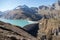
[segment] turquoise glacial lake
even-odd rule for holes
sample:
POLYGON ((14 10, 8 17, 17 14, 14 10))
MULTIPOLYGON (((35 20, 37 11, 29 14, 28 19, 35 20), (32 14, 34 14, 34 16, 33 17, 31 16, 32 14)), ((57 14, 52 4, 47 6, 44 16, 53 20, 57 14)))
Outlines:
POLYGON ((22 28, 27 25, 35 23, 33 21, 23 20, 24 19, 18 20, 14 20, 2 19, 0 17, 0 21, 2 21, 6 23, 10 23, 10 24, 22 27, 22 28))

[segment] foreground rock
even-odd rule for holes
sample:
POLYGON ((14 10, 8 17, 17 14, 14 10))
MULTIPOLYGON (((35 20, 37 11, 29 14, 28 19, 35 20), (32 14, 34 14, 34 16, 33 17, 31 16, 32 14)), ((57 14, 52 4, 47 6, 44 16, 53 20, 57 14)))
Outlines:
POLYGON ((0 22, 0 40, 38 40, 36 38, 31 35, 23 29, 17 26, 12 25, 7 23, 0 22))

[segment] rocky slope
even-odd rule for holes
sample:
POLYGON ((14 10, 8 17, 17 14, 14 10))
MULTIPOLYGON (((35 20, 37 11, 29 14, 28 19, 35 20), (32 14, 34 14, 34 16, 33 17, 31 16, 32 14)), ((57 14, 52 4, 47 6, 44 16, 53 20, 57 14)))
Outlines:
POLYGON ((38 8, 32 8, 34 7, 30 8, 25 5, 23 6, 19 6, 12 10, 7 12, 8 13, 4 15, 6 16, 2 16, 5 18, 10 19, 22 19, 35 20, 40 20, 38 24, 33 24, 27 25, 23 28, 13 25, 7 23, 1 22, 0 23, 0 39, 3 40, 60 40, 60 1, 56 2, 58 3, 55 3, 52 5, 48 7, 46 6, 41 6, 38 8), (40 21, 41 16, 42 18, 40 21), (8 14, 8 18, 7 16, 8 14))
MULTIPOLYGON (((39 22, 39 29, 37 35, 38 33, 37 38, 40 40, 60 40, 60 1, 57 2, 52 5, 48 7, 44 6, 43 6, 42 10, 41 8, 38 9, 38 13, 42 15, 43 15, 43 17, 39 22)), ((40 7, 41 7, 41 6, 40 5, 40 7)))
POLYGON ((39 6, 38 11, 39 14, 43 15, 43 17, 50 18, 60 18, 60 1, 56 1, 58 2, 51 4, 53 5, 48 6, 44 6, 43 4, 43 6, 39 6))
POLYGON ((38 24, 32 24, 28 25, 23 28, 22 28, 18 26, 12 25, 8 23, 5 23, 0 21, 0 40, 59 40, 60 38, 60 19, 58 17, 57 19, 53 18, 45 19, 47 18, 42 18, 39 22, 38 24))
POLYGON ((6 23, 0 21, 0 40, 38 40, 33 36, 31 35, 23 29, 17 26, 16 26, 6 23))
POLYGON ((37 38, 42 40, 46 40, 44 39, 48 40, 59 40, 60 38, 60 19, 51 18, 47 19, 43 18, 44 19, 40 20, 39 25, 38 35, 37 38), (58 39, 56 39, 56 38, 57 38, 58 39))

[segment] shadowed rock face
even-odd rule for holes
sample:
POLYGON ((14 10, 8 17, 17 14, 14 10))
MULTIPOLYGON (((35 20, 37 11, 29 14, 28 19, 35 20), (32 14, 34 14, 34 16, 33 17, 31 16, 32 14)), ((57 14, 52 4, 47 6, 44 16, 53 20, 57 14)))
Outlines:
POLYGON ((38 23, 34 23, 36 24, 31 24, 27 25, 22 29, 24 29, 29 33, 34 36, 37 37, 38 29, 39 31, 38 23))
POLYGON ((43 6, 39 6, 40 11, 41 10, 44 9, 45 10, 49 9, 49 7, 42 5, 43 6))
POLYGON ((3 11, 2 13, 0 10, 0 17, 1 17, 5 15, 3 11))

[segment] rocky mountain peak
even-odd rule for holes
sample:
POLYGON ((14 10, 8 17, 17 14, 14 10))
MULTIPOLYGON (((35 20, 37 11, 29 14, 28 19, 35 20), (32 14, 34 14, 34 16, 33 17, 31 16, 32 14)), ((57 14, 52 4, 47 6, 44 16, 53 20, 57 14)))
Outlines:
POLYGON ((22 5, 20 5, 15 8, 16 9, 26 8, 30 8, 28 6, 24 5, 20 6, 22 5))
POLYGON ((53 4, 53 7, 55 7, 55 10, 60 10, 60 0, 57 1, 57 2, 53 4))
POLYGON ((60 7, 60 0, 58 0, 58 3, 60 7))
POLYGON ((49 8, 49 7, 43 5, 38 7, 40 8, 38 9, 45 9, 45 10, 49 8))

